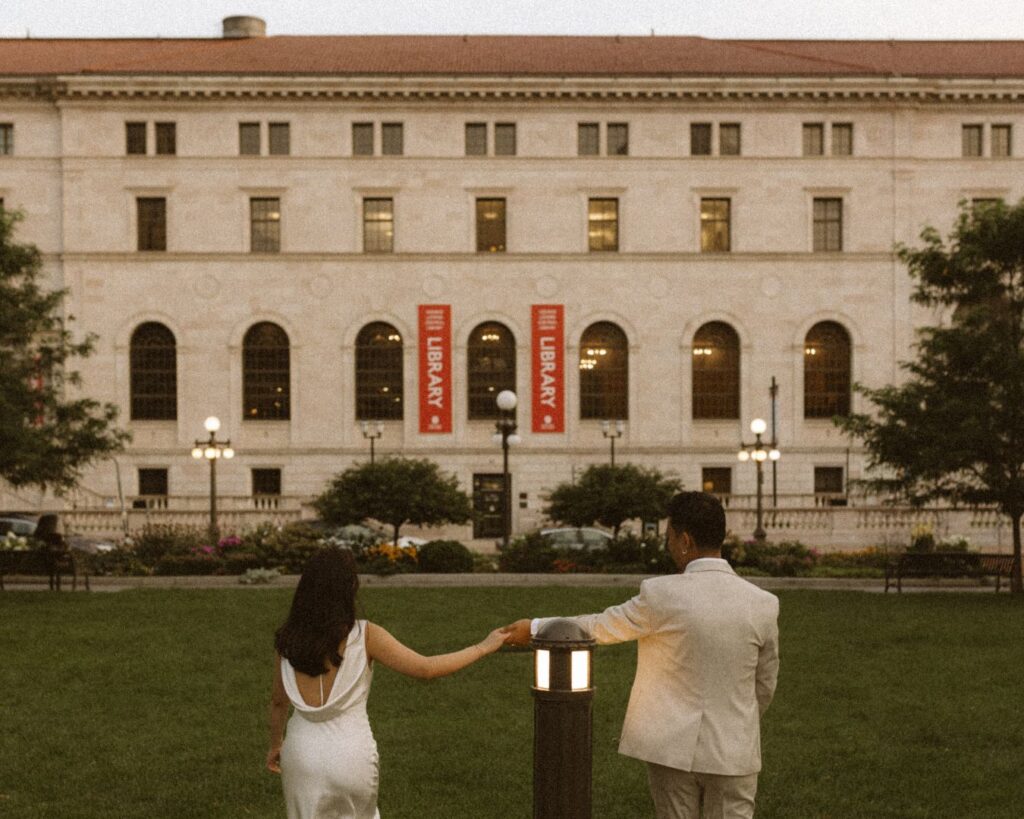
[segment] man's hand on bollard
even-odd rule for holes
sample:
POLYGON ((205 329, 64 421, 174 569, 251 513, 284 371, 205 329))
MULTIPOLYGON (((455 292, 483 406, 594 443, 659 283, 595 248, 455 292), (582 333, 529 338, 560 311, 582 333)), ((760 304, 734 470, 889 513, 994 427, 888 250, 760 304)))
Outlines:
POLYGON ((502 631, 511 635, 509 639, 509 644, 519 646, 525 646, 529 644, 531 637, 531 621, 528 617, 516 621, 502 628, 502 631))

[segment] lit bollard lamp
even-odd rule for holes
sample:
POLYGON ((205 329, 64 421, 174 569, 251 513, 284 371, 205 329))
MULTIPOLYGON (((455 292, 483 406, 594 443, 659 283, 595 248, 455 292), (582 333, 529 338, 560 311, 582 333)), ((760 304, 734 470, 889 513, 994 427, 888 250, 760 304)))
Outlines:
POLYGON ((592 750, 592 710, 593 694, 591 663, 594 641, 582 627, 567 619, 554 619, 544 623, 530 643, 535 651, 534 703, 534 819, 591 819, 592 750))

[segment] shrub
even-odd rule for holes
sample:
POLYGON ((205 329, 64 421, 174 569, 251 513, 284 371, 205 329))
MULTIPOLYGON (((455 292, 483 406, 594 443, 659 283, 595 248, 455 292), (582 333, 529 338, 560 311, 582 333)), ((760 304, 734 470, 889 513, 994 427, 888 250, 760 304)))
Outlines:
MULTIPOLYGON (((898 552, 890 548, 880 547, 870 547, 856 551, 823 553, 818 556, 818 566, 824 569, 847 570, 868 569, 883 570, 898 552)), ((833 574, 829 576, 843 576, 840 574, 833 574)))
POLYGON ((451 540, 433 540, 419 547, 418 554, 418 562, 420 571, 438 573, 455 573, 472 572, 474 567, 473 555, 467 547, 459 541, 451 540))
POLYGON ((263 584, 268 584, 280 576, 280 572, 276 569, 269 569, 255 568, 247 570, 244 574, 239 577, 239 583, 248 585, 263 584))
POLYGON ((798 541, 786 541, 776 544, 770 542, 760 543, 753 541, 741 542, 734 537, 729 537, 723 545, 723 555, 736 569, 741 567, 759 570, 771 576, 795 576, 807 574, 817 563, 817 552, 809 549, 798 541))
POLYGON ((300 573, 309 557, 325 545, 319 531, 308 524, 299 522, 281 526, 267 523, 256 527, 243 535, 237 549, 242 552, 254 555, 258 558, 258 565, 265 567, 278 567, 289 573, 300 573))
POLYGON ((417 555, 415 547, 402 548, 389 543, 380 543, 366 550, 360 555, 356 555, 357 566, 361 572, 383 575, 415 571, 417 567, 417 555))
POLYGON ((161 576, 178 575, 185 575, 190 576, 224 574, 224 562, 219 556, 198 551, 193 553, 175 554, 167 554, 158 561, 154 568, 154 573, 161 576))
POLYGON ((98 576, 112 576, 116 577, 137 576, 144 576, 152 573, 152 568, 145 565, 131 549, 119 548, 85 556, 91 574, 98 576))
POLYGON ((935 551, 936 544, 936 540, 931 526, 927 524, 917 524, 913 529, 911 535, 911 541, 907 551, 915 553, 927 553, 935 551))
POLYGON ((508 572, 538 573, 552 571, 555 559, 560 556, 548 541, 538 531, 513 540, 509 545, 499 556, 499 567, 501 571, 508 572))
POLYGON ((250 570, 264 568, 261 558, 253 552, 233 551, 225 554, 222 557, 224 572, 230 575, 235 575, 242 574, 250 570))
POLYGON ((208 539, 205 530, 194 527, 169 524, 149 524, 144 526, 134 540, 133 550, 138 559, 145 565, 153 567, 167 555, 185 555, 208 539))

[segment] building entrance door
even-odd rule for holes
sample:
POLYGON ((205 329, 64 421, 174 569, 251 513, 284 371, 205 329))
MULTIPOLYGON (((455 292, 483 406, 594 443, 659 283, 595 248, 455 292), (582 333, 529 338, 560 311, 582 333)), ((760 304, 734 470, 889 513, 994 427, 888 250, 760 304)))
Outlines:
POLYGON ((474 513, 473 538, 500 538, 503 534, 503 474, 478 473, 473 475, 473 507, 474 513))

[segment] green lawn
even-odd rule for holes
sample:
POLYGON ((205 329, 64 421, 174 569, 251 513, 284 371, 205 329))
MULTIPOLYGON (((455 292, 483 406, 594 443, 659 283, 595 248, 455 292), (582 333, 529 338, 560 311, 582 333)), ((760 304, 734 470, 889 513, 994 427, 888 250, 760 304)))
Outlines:
MULTIPOLYGON (((112 594, 0 593, 0 817, 282 817, 280 782, 262 769, 266 745, 265 715, 272 667, 272 632, 286 613, 290 591, 242 589, 226 591, 135 591, 112 594)), ((764 723, 764 759, 758 817, 1018 817, 1024 814, 1024 778, 1019 770, 1024 739, 1024 605, 1005 594, 889 595, 787 591, 782 596, 780 689, 764 723)), ((369 705, 381 756, 381 807, 383 819, 509 819, 530 817, 532 708, 529 653, 500 653, 454 677, 423 684, 378 668, 369 705)), ((366 615, 424 653, 458 648, 513 617, 598 610, 627 596, 622 589, 366 589, 361 596, 366 615)), ((614 751, 634 667, 635 646, 598 648, 595 669, 594 819, 636 819, 651 815, 642 765, 614 751)))

